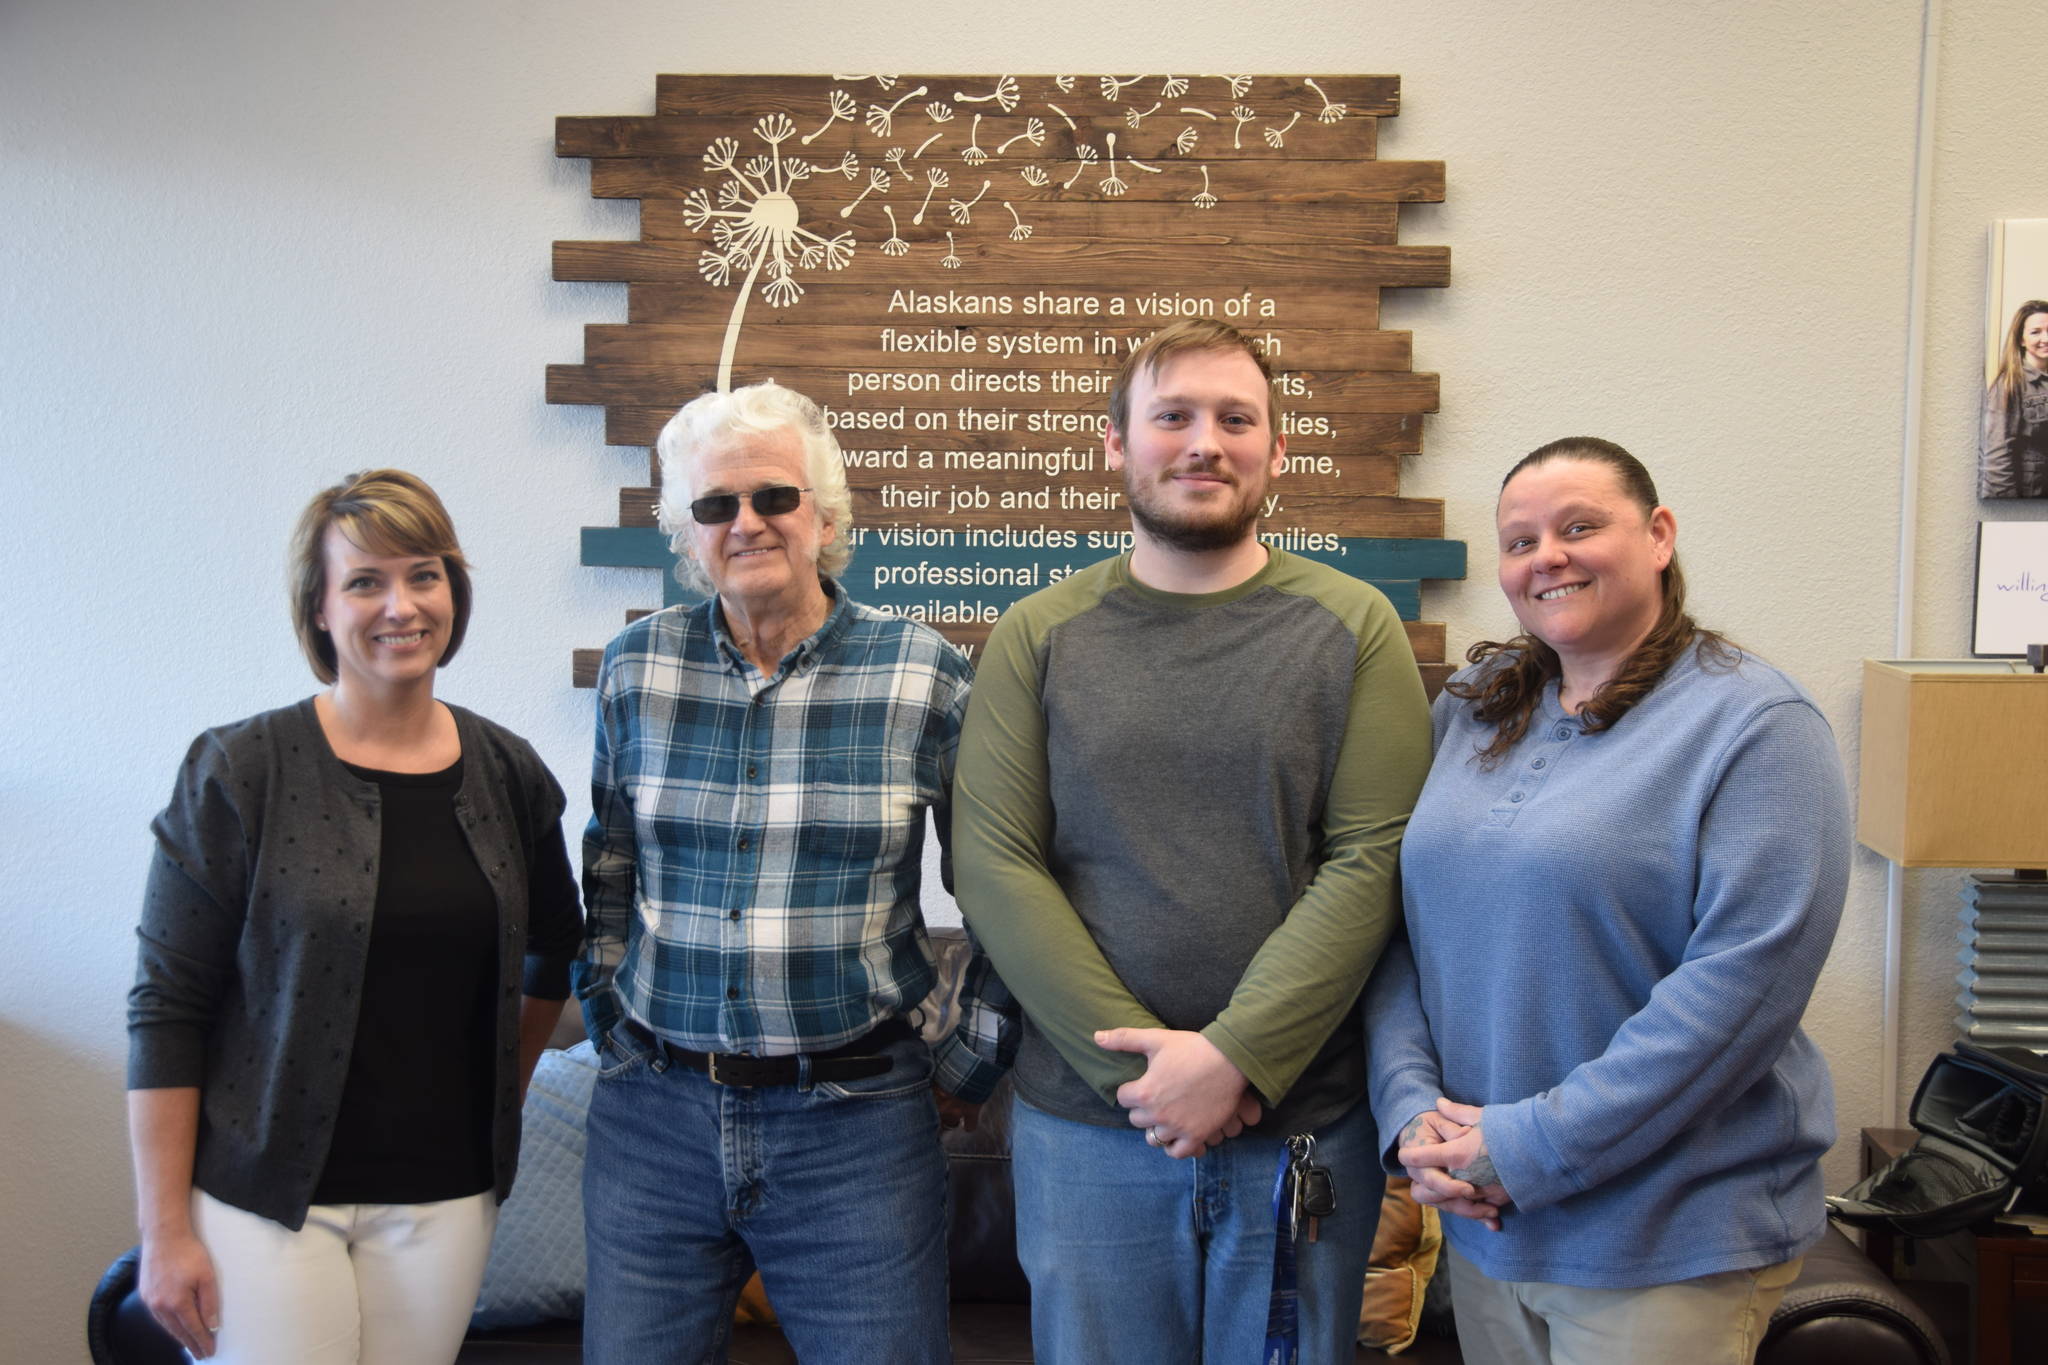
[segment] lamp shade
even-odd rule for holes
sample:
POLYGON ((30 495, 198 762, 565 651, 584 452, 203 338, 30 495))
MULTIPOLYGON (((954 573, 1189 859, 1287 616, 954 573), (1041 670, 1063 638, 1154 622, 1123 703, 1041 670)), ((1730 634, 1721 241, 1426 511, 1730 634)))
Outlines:
POLYGON ((2048 678, 2002 660, 1872 660, 1864 660, 1857 839, 1898 864, 1911 867, 2048 868, 2048 678))

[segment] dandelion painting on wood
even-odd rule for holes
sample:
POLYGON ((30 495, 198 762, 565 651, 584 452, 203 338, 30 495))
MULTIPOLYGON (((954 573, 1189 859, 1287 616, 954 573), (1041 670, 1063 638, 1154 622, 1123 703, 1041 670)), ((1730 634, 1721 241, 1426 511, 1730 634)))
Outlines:
MULTIPOLYGON (((1377 127, 1400 107, 1396 76, 1086 75, 658 75, 652 113, 558 118, 556 155, 588 159, 592 195, 639 202, 637 239, 554 243, 555 279, 625 283, 624 319, 587 326, 582 363, 549 366, 548 400, 604 406, 606 444, 647 447, 678 406, 700 393, 774 378, 820 402, 845 456, 861 565, 902 578, 851 583, 858 600, 917 615, 972 648, 1012 590, 1067 565, 1057 547, 1110 546, 1129 526, 1099 448, 1104 393, 1120 357, 1167 320, 1214 315, 1260 336, 1283 375, 1290 482, 1264 513, 1290 547, 1341 557, 1374 536, 1439 545, 1441 504, 1400 497, 1401 460, 1420 450, 1421 414, 1435 409, 1436 377, 1413 373, 1407 333, 1380 330, 1381 289, 1448 282, 1448 249, 1399 242, 1398 204, 1443 198, 1442 163, 1378 160, 1377 127)), ((584 563, 659 566, 669 561, 649 513, 655 489, 622 488, 616 526, 584 527, 584 563)), ((1390 583, 1415 612, 1417 588, 1390 583)), ((1441 630, 1418 641, 1441 658, 1441 630)))

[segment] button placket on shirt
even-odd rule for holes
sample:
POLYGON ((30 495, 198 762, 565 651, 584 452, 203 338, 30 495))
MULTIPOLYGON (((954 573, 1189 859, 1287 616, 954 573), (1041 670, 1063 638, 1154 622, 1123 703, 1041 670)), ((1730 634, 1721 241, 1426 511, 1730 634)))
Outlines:
POLYGON ((1502 826, 1511 824, 1516 814, 1534 801, 1567 745, 1581 733, 1576 726, 1567 721, 1545 722, 1536 740, 1536 747, 1526 755, 1513 772, 1511 785, 1489 813, 1489 823, 1502 826))
POLYGON ((742 715, 738 757, 736 761, 738 798, 734 803, 733 830, 734 875, 728 879, 724 959, 726 1032, 731 1036, 741 1032, 734 1005, 742 999, 747 957, 747 927, 743 921, 758 878, 744 863, 758 863, 767 802, 763 773, 772 770, 765 748, 773 733, 770 695, 781 678, 764 678, 742 660, 736 668, 738 684, 750 693, 749 703, 742 715))

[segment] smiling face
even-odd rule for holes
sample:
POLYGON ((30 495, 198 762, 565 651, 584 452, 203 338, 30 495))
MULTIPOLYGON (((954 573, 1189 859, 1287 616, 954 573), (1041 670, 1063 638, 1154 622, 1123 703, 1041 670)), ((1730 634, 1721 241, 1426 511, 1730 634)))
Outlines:
POLYGON ((734 521, 709 525, 693 523, 689 529, 691 549, 720 599, 748 615, 776 605, 808 606, 824 595, 818 576, 818 553, 836 534, 836 527, 822 520, 813 494, 806 493, 793 511, 764 517, 753 509, 748 495, 759 489, 778 486, 809 487, 802 441, 794 430, 781 428, 763 433, 734 434, 705 450, 697 459, 691 491, 696 498, 720 494, 739 494, 739 509, 734 521))
POLYGON ((1257 364, 1240 350, 1182 352, 1152 372, 1134 376, 1125 431, 1110 430, 1105 441, 1108 467, 1124 472, 1127 497, 1137 531, 1161 547, 1193 554, 1234 548, 1252 536, 1269 483, 1283 466, 1285 442, 1273 429, 1269 387, 1257 364))
POLYGON ((1524 630, 1555 649, 1563 665, 1567 692, 1586 695, 1608 678, 1655 626, 1662 608, 1662 574, 1675 548, 1675 518, 1668 507, 1647 511, 1625 491, 1614 469, 1598 461, 1561 457, 1523 469, 1504 486, 1498 506, 1499 583, 1524 630))
POLYGON ((2027 365, 2034 370, 2048 370, 2048 313, 2037 312, 2028 316, 2021 327, 2020 346, 2027 365))
POLYGON ((455 608, 446 565, 439 556, 371 554, 353 543, 339 526, 329 526, 323 541, 324 587, 313 624, 327 632, 333 646, 339 685, 346 689, 382 689, 421 686, 431 689, 434 671, 449 643, 455 608))

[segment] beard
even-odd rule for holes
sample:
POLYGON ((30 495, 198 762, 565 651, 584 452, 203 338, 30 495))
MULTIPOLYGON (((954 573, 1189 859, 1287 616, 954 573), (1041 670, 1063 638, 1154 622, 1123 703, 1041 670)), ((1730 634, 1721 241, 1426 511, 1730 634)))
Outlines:
POLYGON ((1205 553, 1233 548, 1251 537, 1260 514, 1260 490, 1253 490, 1248 496, 1240 486, 1231 488, 1232 500, 1189 511, 1168 507, 1156 484, 1147 484, 1142 492, 1127 467, 1125 473, 1126 501, 1134 521, 1155 542, 1183 553, 1205 553))

